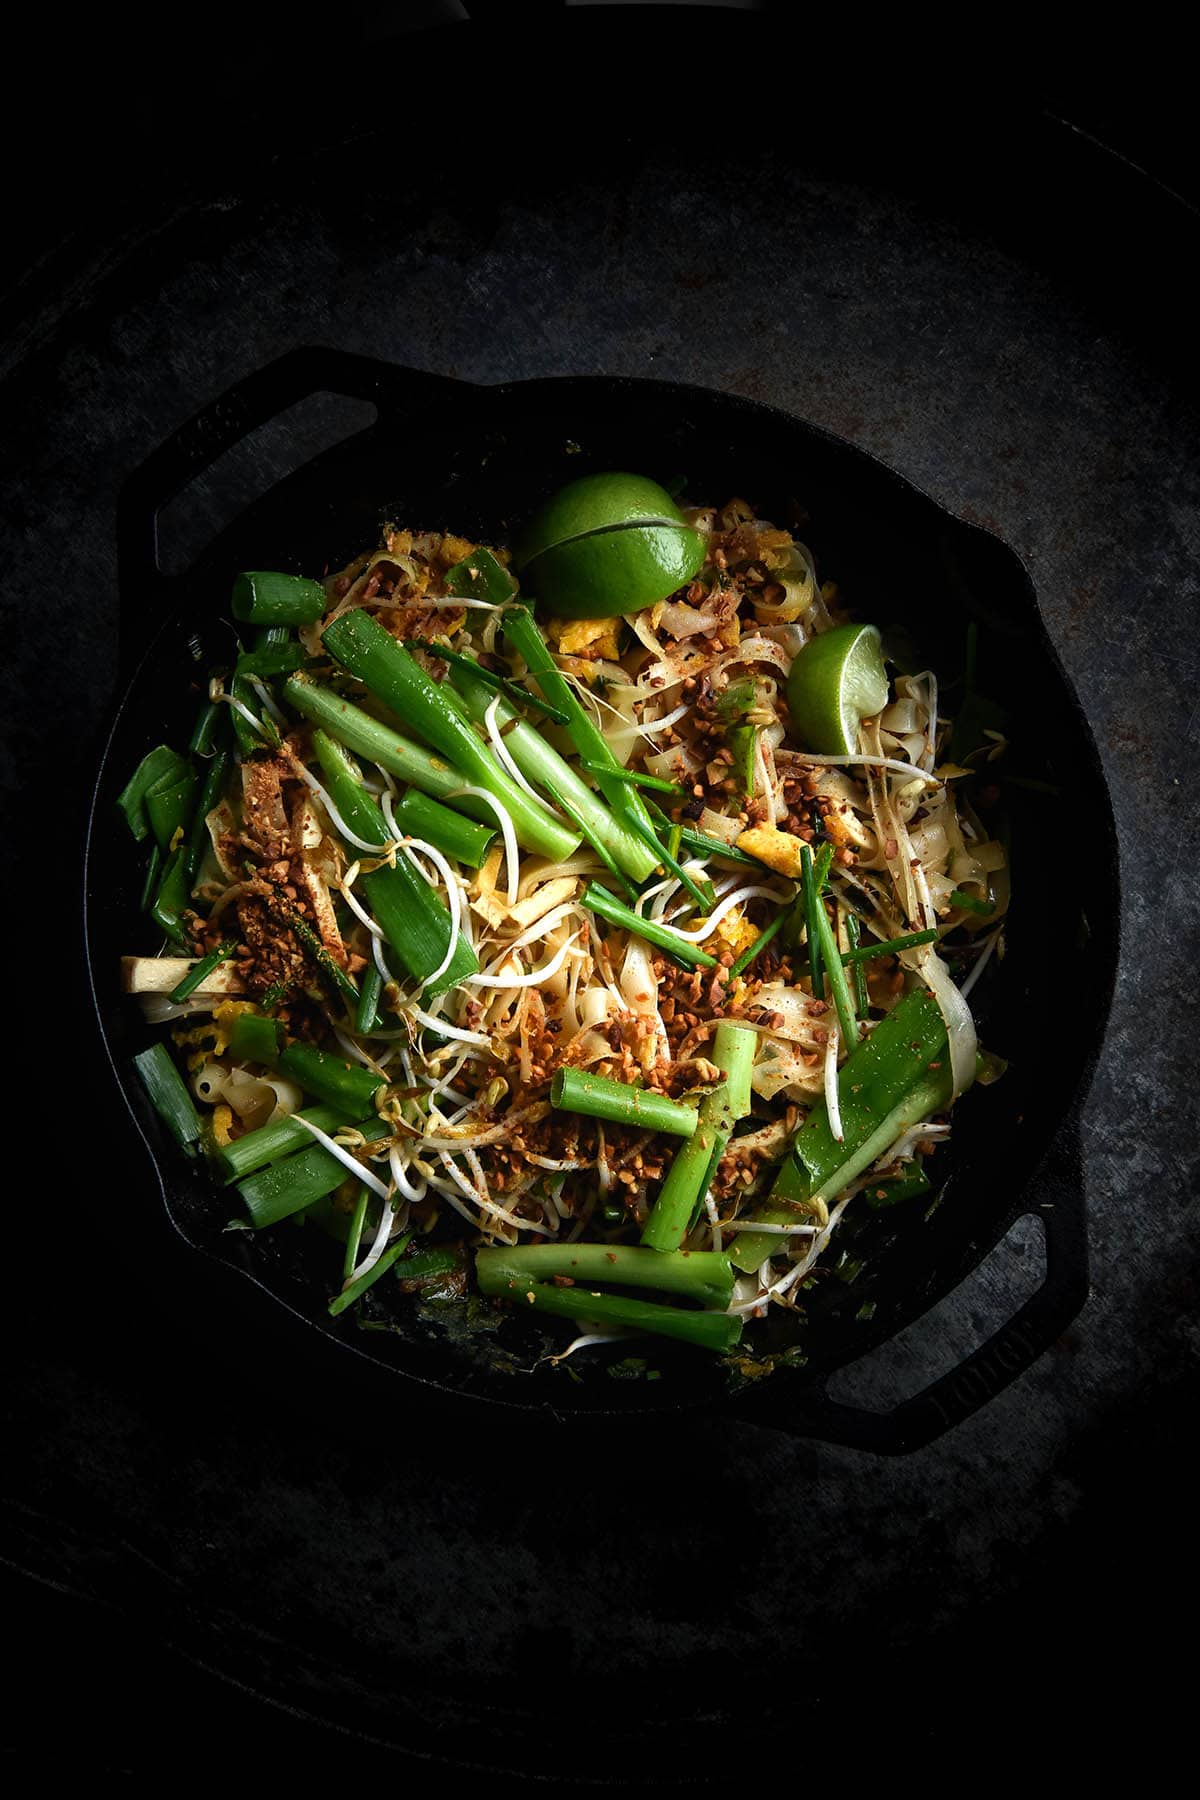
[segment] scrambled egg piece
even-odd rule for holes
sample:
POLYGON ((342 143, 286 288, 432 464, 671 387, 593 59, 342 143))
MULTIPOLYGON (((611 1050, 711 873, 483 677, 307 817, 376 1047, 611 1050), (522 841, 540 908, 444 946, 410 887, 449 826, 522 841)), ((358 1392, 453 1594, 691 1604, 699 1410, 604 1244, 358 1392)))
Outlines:
POLYGON ((593 659, 619 661, 619 632, 621 621, 619 617, 594 619, 551 619, 546 626, 547 635, 562 655, 579 655, 589 650, 593 659))
POLYGON ((722 946, 732 951, 735 960, 757 940, 760 934, 757 928, 745 918, 742 909, 738 907, 731 910, 719 923, 712 935, 722 946))
POLYGON ((736 847, 755 857, 777 872, 793 880, 799 880, 802 872, 801 839, 771 826, 756 826, 740 834, 736 841, 736 847))

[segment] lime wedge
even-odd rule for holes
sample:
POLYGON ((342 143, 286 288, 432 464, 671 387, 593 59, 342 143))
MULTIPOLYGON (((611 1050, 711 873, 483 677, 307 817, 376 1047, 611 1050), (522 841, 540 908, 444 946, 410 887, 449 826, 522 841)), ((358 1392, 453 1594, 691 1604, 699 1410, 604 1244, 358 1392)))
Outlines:
POLYGON ((686 526, 670 524, 633 524, 594 532, 548 547, 524 566, 523 586, 536 597, 543 610, 565 618, 605 618, 649 608, 691 580, 704 562, 705 548, 704 536, 686 526))
POLYGON ((635 524, 684 526, 684 516, 665 489, 648 477, 619 470, 582 476, 557 490, 537 511, 521 535, 515 551, 515 561, 519 570, 549 548, 594 532, 635 524))
POLYGON ((883 710, 889 699, 889 686, 880 646, 880 630, 871 624, 851 624, 820 633, 804 645, 794 660, 787 682, 788 705, 796 737, 805 748, 818 754, 851 755, 857 752, 860 721, 883 710))

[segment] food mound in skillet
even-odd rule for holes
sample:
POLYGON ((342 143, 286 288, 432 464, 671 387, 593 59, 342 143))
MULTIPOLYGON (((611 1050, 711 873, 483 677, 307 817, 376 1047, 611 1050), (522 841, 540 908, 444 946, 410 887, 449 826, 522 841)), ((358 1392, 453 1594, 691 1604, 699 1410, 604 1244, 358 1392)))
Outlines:
POLYGON ((967 996, 1001 941, 1009 883, 1004 848, 985 823, 979 771, 1005 747, 996 731, 953 746, 934 671, 892 668, 877 627, 848 617, 805 546, 743 503, 684 507, 647 477, 588 475, 544 501, 511 551, 439 532, 387 527, 381 544, 323 582, 266 570, 238 576, 232 606, 242 645, 232 666, 213 672, 188 749, 151 748, 121 795, 121 809, 146 855, 145 954, 125 958, 124 983, 162 1034, 136 1061, 152 1100, 186 1151, 206 1158, 242 1223, 263 1231, 289 1220, 326 1233, 330 1313, 403 1308, 424 1284, 562 1317, 564 1349, 651 1332, 726 1354, 773 1309, 804 1309, 816 1285, 845 1270, 832 1243, 844 1214, 888 1206, 919 1229, 931 1157, 965 1088, 996 1065, 979 1051, 967 996))

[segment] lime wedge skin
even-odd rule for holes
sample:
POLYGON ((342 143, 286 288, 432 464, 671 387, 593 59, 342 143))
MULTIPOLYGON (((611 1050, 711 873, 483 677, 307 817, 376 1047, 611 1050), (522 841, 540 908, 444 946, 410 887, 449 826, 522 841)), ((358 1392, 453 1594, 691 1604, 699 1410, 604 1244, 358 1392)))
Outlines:
POLYGON ((703 535, 685 526, 635 525, 595 533, 553 546, 534 558, 523 571, 523 586, 534 595, 543 610, 564 618, 603 618, 639 611, 657 603, 692 580, 704 562, 706 547, 703 535))
POLYGON ((818 634, 802 647, 793 662, 787 681, 787 700, 795 735, 804 748, 821 755, 851 755, 856 752, 859 722, 881 711, 888 704, 889 690, 877 627, 867 624, 849 624, 818 634))
POLYGON ((682 512, 663 487, 646 476, 612 470, 583 476, 557 490, 532 517, 515 547, 514 560, 519 571, 551 547, 585 535, 617 526, 637 524, 686 524, 682 512))

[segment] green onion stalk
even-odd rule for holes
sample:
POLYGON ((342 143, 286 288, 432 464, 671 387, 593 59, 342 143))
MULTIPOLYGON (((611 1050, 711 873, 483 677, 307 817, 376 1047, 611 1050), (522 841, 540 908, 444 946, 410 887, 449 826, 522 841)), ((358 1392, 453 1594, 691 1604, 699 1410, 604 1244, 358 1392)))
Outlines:
MULTIPOLYGON (((933 993, 923 988, 910 990, 856 1047, 838 1071, 838 1100, 843 1136, 835 1138, 824 1102, 815 1107, 796 1137, 764 1205, 752 1215, 757 1222, 780 1225, 793 1223, 806 1216, 823 1216, 827 1203, 883 1154, 905 1129, 949 1105, 952 1087, 945 1023, 933 993)), ((732 1253, 736 1267, 751 1271, 779 1247, 774 1234, 740 1233, 732 1253)))
POLYGON ((578 846, 578 838, 515 782, 440 687, 390 634, 361 608, 344 614, 325 630, 322 641, 327 651, 399 717, 409 721, 420 736, 434 749, 464 772, 468 781, 491 793, 511 816, 518 841, 528 851, 559 861, 568 858, 578 846))
POLYGON ((642 1233, 642 1244, 660 1254, 677 1251, 702 1206, 736 1123, 749 1113, 751 1104, 750 1078, 757 1046, 757 1035, 751 1028, 722 1020, 713 1039, 712 1059, 724 1076, 723 1082, 700 1102, 697 1131, 676 1154, 642 1233))
POLYGON ((658 1131, 681 1137, 691 1137, 697 1129, 698 1115, 696 1107, 677 1102, 658 1092, 632 1086, 587 1070, 564 1066, 555 1071, 551 1087, 551 1105, 557 1109, 594 1117, 648 1131, 658 1131))
MULTIPOLYGON (((385 864, 360 876, 360 884, 375 919, 403 968, 417 981, 426 982, 443 964, 450 944, 451 920, 448 910, 403 851, 397 851, 394 866, 385 864)), ((391 839, 381 812, 367 793, 343 748, 320 729, 314 733, 313 743, 330 796, 346 826, 364 841, 383 848, 391 839)), ((466 938, 460 933, 449 965, 425 993, 430 999, 478 971, 478 960, 466 938)))

